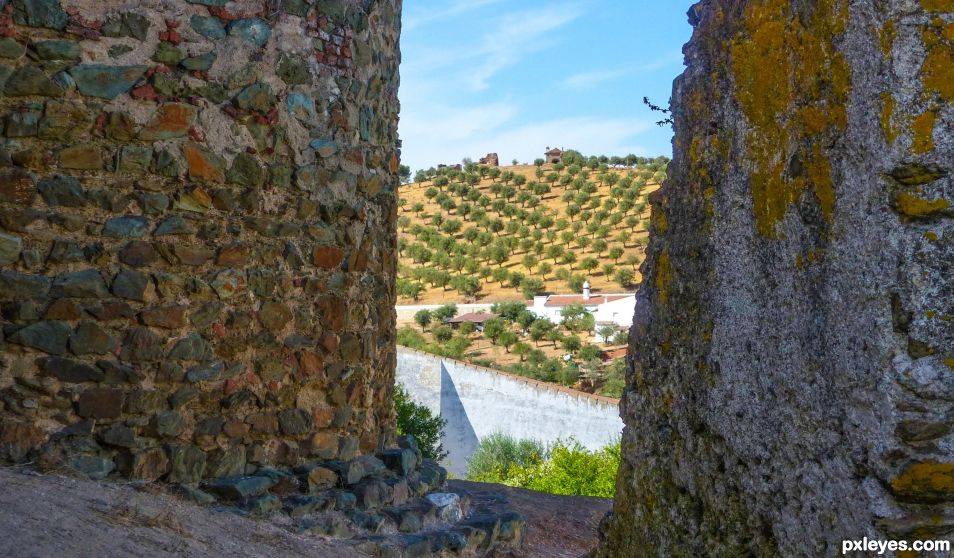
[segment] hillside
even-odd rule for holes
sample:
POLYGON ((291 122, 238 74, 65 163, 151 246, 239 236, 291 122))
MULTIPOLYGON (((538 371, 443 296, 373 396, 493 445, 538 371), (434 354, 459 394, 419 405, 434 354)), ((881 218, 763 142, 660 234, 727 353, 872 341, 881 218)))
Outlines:
POLYGON ((459 170, 419 171, 416 177, 422 180, 402 186, 400 195, 398 303, 491 302, 530 297, 537 293, 578 292, 583 281, 588 280, 595 291, 607 292, 629 290, 640 280, 638 268, 643 259, 650 210, 647 197, 665 176, 666 158, 640 159, 633 166, 611 165, 596 158, 581 159, 563 164, 526 165, 497 167, 470 164, 459 170))

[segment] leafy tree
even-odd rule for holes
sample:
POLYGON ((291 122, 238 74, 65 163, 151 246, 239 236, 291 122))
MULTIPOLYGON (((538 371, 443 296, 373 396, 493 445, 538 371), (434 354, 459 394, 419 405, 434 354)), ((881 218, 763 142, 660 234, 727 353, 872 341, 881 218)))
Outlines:
POLYGON ((526 332, 533 323, 538 319, 536 315, 532 312, 526 309, 525 309, 519 313, 515 321, 521 327, 522 331, 526 332))
POLYGON ((548 333, 554 330, 555 326, 549 319, 543 318, 544 319, 539 319, 533 322, 529 329, 529 337, 537 344, 546 337, 548 333))
POLYGON ((617 269, 613 276, 614 281, 618 284, 623 288, 627 288, 631 286, 634 278, 634 272, 629 269, 625 268, 617 269))
POLYGON ((496 345, 499 338, 507 329, 506 324, 501 318, 491 318, 484 323, 484 336, 491 341, 492 345, 496 345))
POLYGON ((582 344, 580 338, 575 335, 571 335, 563 338, 562 343, 561 343, 564 350, 571 353, 577 351, 581 348, 582 344))
POLYGON ((611 341, 613 345, 624 345, 628 344, 629 340, 629 330, 618 330, 614 335, 611 341))
POLYGON ((541 168, 544 163, 545 165, 545 160, 541 158, 538 158, 534 160, 534 165, 539 168, 540 166, 541 168))
POLYGON ((416 440, 424 457, 437 460, 442 459, 448 455, 443 449, 441 442, 446 424, 446 420, 434 415, 427 407, 415 403, 407 392, 400 386, 395 386, 394 400, 396 415, 397 431, 398 435, 412 435, 416 440))
POLYGON ((526 311, 526 307, 524 303, 520 301, 496 302, 491 308, 491 312, 510 322, 516 321, 522 312, 526 311))
POLYGON ((619 259, 623 256, 624 252, 623 248, 615 246, 610 249, 608 254, 611 259, 617 264, 619 263, 619 259))
POLYGON ((506 352, 510 353, 510 347, 514 345, 519 340, 516 333, 509 330, 504 330, 498 337, 497 342, 505 347, 506 352))
POLYGON ((443 323, 457 315, 458 310, 456 304, 450 303, 442 306, 432 311, 432 317, 443 323))
POLYGON ((564 306, 561 310, 562 325, 570 331, 577 333, 593 329, 594 317, 584 307, 582 304, 576 303, 564 306))
POLYGON ((598 336, 604 339, 604 343, 611 343, 617 331, 616 327, 612 325, 603 325, 598 328, 597 332, 598 336))
POLYGON ((414 318, 415 322, 422 327, 422 331, 425 331, 427 326, 431 323, 432 319, 432 313, 428 310, 424 309, 415 313, 414 318))
POLYGON ((598 362, 601 354, 601 350, 594 345, 587 344, 579 349, 577 356, 581 359, 585 361, 594 361, 598 362))
POLYGON ((472 456, 468 464, 467 479, 472 481, 500 483, 509 478, 512 470, 531 467, 542 463, 546 456, 545 447, 539 442, 531 440, 517 440, 503 433, 494 433, 480 441, 478 448, 472 456))
POLYGON ((523 362, 528 354, 532 351, 532 346, 522 342, 518 342, 513 345, 512 352, 520 357, 520 361, 523 362))
POLYGON ((520 287, 521 293, 528 299, 533 297, 543 292, 546 288, 544 283, 541 279, 533 278, 527 278, 522 281, 520 287))
POLYGON ((544 262, 539 265, 538 270, 542 278, 545 280, 547 276, 553 269, 551 264, 547 262, 544 262))
POLYGON ((432 333, 434 337, 438 342, 445 343, 450 340, 453 336, 453 331, 451 327, 447 325, 442 325, 434 327, 432 333))
POLYGON ((467 336, 473 333, 477 329, 474 323, 465 321, 461 323, 458 327, 458 331, 462 336, 467 336))

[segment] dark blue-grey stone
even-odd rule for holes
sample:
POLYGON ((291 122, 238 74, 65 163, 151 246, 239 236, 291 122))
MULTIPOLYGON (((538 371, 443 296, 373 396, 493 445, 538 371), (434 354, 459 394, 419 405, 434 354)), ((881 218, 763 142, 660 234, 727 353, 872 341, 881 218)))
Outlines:
POLYGON ((198 361, 206 359, 210 353, 208 345, 199 333, 191 333, 189 336, 177 342, 167 357, 173 360, 198 361))
POLYGON ((23 274, 10 270, 0 270, 0 299, 5 300, 17 300, 27 298, 36 298, 46 296, 50 290, 51 280, 47 277, 40 275, 23 274))
POLYGON ((206 468, 207 454, 197 447, 190 444, 170 444, 167 449, 170 457, 171 469, 167 479, 170 482, 176 482, 186 484, 197 484, 202 478, 206 468))
POLYGON ((197 15, 193 15, 190 20, 191 27, 199 34, 208 39, 220 39, 226 37, 226 30, 222 23, 218 18, 212 17, 205 17, 197 15))
POLYGON ((18 111, 9 115, 4 133, 8 137, 32 137, 38 134, 41 115, 40 111, 18 111))
POLYGON ((278 417, 280 426, 283 433, 290 436, 301 435, 308 433, 312 430, 313 422, 312 415, 303 409, 289 409, 279 413, 278 417))
POLYGON ((54 355, 63 355, 67 349, 67 342, 72 329, 68 323, 59 321, 42 321, 30 325, 17 331, 8 338, 9 342, 29 347, 54 355))
POLYGON ((141 272, 133 270, 122 270, 114 277, 112 288, 113 294, 119 297, 142 302, 145 298, 145 292, 148 282, 148 276, 141 272))
POLYGON ((73 41, 59 40, 48 40, 35 42, 31 45, 40 60, 59 60, 78 61, 81 57, 81 50, 79 44, 73 41))
POLYGON ((103 234, 107 236, 118 238, 127 238, 131 237, 136 238, 144 236, 148 232, 149 226, 149 220, 141 216, 123 216, 107 220, 103 229, 103 234))
POLYGON ((107 458, 96 455, 79 454, 71 456, 68 461, 68 466, 75 471, 84 475, 94 480, 100 480, 105 478, 115 467, 114 462, 107 458))
POLYGON ((127 333, 122 345, 122 349, 120 355, 121 360, 134 363, 153 362, 160 360, 163 357, 164 341, 148 328, 144 327, 136 327, 130 329, 127 333))
POLYGON ((40 69, 34 66, 22 66, 14 71, 7 79, 4 88, 4 94, 8 96, 37 96, 56 97, 62 95, 64 89, 57 84, 40 69))
POLYGON ((80 91, 84 95, 101 98, 111 99, 129 90, 143 75, 148 68, 144 65, 116 66, 97 64, 81 64, 71 67, 69 71, 80 91))
POLYGON ((151 425, 159 437, 175 437, 182 433, 184 426, 184 420, 180 413, 173 411, 166 411, 157 414, 153 419, 151 425))
POLYGON ((25 50, 24 46, 12 38, 7 37, 0 39, 0 57, 13 59, 21 57, 24 54, 25 50))
POLYGON ((86 193, 76 178, 68 176, 54 175, 56 176, 40 180, 37 184, 37 189, 47 204, 51 206, 82 207, 86 204, 86 193))
POLYGON ((215 362, 196 366, 187 369, 186 378, 189 382, 194 383, 205 381, 211 381, 218 380, 225 368, 224 364, 220 360, 215 362))
POLYGON ((34 27, 41 27, 62 30, 67 25, 69 17, 62 7, 59 0, 13 0, 14 14, 14 20, 16 24, 34 27))
POLYGON ((263 494, 276 484, 276 481, 270 478, 261 476, 242 476, 240 477, 229 477, 216 480, 210 482, 203 487, 208 491, 225 500, 234 501, 238 501, 242 500, 263 494))
POLYGON ((74 298, 105 298, 109 296, 109 292, 100 272, 94 268, 80 271, 65 273, 57 276, 53 283, 50 295, 55 298, 69 297, 74 298))
POLYGON ((92 382, 98 382, 103 379, 104 373, 100 369, 83 362, 61 357, 44 357, 37 361, 41 371, 43 374, 57 378, 61 381, 73 383, 92 382))
POLYGON ((177 235, 186 235, 193 234, 195 231, 191 223, 180 216, 175 215, 166 219, 158 226, 154 232, 154 236, 177 235))
POLYGON ((265 45, 268 41, 271 33, 271 29, 265 21, 258 19, 241 19, 233 21, 229 26, 228 31, 229 35, 236 36, 253 43, 261 47, 265 45))

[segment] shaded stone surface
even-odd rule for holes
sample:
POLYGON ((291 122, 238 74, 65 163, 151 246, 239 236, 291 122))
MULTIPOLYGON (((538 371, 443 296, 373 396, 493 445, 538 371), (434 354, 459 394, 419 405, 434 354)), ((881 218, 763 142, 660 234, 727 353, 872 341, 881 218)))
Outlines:
POLYGON ((674 157, 666 184, 652 196, 651 234, 631 339, 631 365, 620 411, 626 424, 614 514, 605 521, 599 556, 715 556, 838 555, 845 539, 904 538, 934 532, 937 519, 952 514, 950 433, 929 423, 949 423, 954 336, 949 318, 954 250, 954 223, 951 219, 954 99, 950 37, 942 38, 950 2, 791 2, 763 0, 705 1, 690 8, 693 38, 685 48, 687 68, 673 86, 674 157))

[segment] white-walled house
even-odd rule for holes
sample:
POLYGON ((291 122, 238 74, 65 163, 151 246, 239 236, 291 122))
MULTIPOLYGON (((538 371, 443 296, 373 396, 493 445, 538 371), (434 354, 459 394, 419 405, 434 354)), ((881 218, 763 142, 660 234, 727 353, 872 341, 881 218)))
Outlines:
POLYGON ((582 294, 566 295, 547 295, 534 297, 533 303, 527 308, 540 318, 547 318, 556 324, 562 322, 561 310, 571 304, 582 304, 585 309, 593 315, 597 324, 605 325, 611 323, 620 326, 628 327, 632 324, 635 311, 636 297, 635 293, 591 294, 589 282, 584 282, 582 294))

